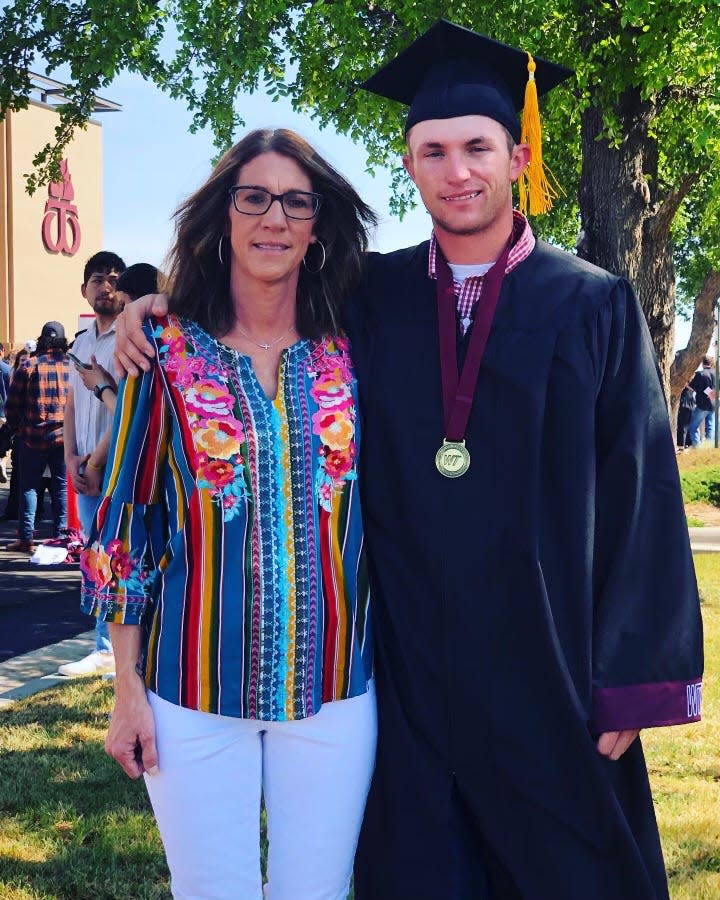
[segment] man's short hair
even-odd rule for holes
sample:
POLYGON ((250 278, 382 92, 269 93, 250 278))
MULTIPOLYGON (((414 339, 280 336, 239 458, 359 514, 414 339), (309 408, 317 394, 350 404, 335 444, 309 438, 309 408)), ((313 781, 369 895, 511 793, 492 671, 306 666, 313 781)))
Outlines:
POLYGON ((1 341, 0 343, 0 353, 4 353, 5 348, 3 343, 1 341))
POLYGON ((704 355, 702 361, 703 367, 712 367, 715 362, 715 358, 710 355, 704 355))
POLYGON ((89 258, 85 265, 83 275, 83 285, 87 285, 88 282, 93 273, 99 273, 106 274, 112 271, 116 271, 120 275, 126 268, 124 261, 116 254, 110 251, 100 251, 89 258))

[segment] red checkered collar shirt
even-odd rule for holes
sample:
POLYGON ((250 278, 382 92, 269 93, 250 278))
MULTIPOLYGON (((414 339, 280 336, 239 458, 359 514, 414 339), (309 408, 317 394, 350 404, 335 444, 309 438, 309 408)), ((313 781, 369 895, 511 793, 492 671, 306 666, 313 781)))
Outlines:
MULTIPOLYGON (((460 282, 454 280, 454 286, 457 303, 458 325, 463 336, 472 323, 476 306, 481 296, 484 279, 484 275, 469 276, 460 282)), ((512 245, 504 273, 509 274, 513 269, 528 257, 534 248, 536 240, 527 219, 517 211, 513 211, 513 224, 512 245)), ((433 279, 438 278, 436 269, 438 246, 436 237, 433 231, 430 241, 428 276, 433 279)))

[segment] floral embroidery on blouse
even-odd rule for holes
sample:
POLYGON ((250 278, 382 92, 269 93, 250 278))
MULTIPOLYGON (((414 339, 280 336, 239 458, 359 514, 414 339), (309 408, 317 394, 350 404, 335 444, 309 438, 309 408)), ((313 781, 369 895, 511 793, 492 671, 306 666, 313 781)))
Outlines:
POLYGON ((242 449, 246 439, 242 423, 234 414, 235 399, 228 387, 228 378, 220 365, 198 354, 184 332, 174 324, 156 327, 154 334, 159 343, 160 363, 183 398, 193 439, 198 487, 209 491, 214 500, 222 507, 224 520, 229 521, 239 513, 241 503, 248 499, 244 461, 242 449))
POLYGON ((313 432, 321 441, 315 487, 320 506, 327 511, 331 511, 333 494, 342 489, 342 482, 356 478, 355 461, 356 457, 355 430, 356 412, 352 394, 353 377, 349 355, 349 345, 346 339, 338 337, 325 340, 317 346, 311 355, 308 365, 308 373, 313 380, 310 392, 320 408, 312 417, 313 432))
POLYGON ((83 575, 99 589, 109 587, 112 593, 123 592, 127 595, 136 595, 145 593, 150 586, 152 580, 151 576, 143 567, 141 558, 124 552, 122 540, 115 539, 108 542, 106 549, 96 541, 88 548, 81 553, 80 566, 83 575))

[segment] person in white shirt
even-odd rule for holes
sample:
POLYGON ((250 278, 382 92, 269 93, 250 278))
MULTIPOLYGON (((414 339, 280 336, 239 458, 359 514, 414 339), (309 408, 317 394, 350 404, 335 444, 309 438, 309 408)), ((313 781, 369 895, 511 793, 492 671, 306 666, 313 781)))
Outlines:
MULTIPOLYGON (((100 495, 112 427, 112 413, 102 401, 102 396, 97 389, 92 391, 85 387, 79 373, 80 369, 91 367, 93 356, 104 369, 111 369, 115 343, 115 320, 124 305, 116 293, 116 282, 127 266, 119 256, 109 251, 102 251, 90 257, 85 266, 81 292, 95 314, 95 321, 76 337, 71 350, 70 385, 64 425, 65 463, 77 496, 78 513, 83 533, 89 536, 100 495)), ((74 676, 114 672, 114 656, 107 625, 99 620, 95 628, 96 648, 83 659, 59 666, 59 675, 74 676)))

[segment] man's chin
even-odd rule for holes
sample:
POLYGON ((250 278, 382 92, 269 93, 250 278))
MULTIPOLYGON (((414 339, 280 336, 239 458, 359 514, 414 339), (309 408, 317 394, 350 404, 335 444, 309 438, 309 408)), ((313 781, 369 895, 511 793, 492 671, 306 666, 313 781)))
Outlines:
POLYGON ((453 223, 433 217, 433 222, 435 229, 456 236, 474 236, 484 233, 488 227, 488 223, 484 222, 464 223, 453 223))

